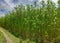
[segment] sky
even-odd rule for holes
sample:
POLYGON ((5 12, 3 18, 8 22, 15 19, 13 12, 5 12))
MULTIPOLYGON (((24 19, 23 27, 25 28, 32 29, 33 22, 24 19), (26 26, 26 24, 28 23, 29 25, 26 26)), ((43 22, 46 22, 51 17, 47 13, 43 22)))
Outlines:
MULTIPOLYGON (((39 3, 42 1, 40 0, 0 0, 0 17, 5 15, 6 14, 10 12, 8 11, 11 11, 15 6, 20 4, 21 3, 25 5, 29 3, 29 4, 33 4, 34 1, 35 3, 35 1, 39 3)), ((57 0, 51 0, 54 1, 57 5, 57 0)), ((47 0, 44 1, 46 2, 47 0)))

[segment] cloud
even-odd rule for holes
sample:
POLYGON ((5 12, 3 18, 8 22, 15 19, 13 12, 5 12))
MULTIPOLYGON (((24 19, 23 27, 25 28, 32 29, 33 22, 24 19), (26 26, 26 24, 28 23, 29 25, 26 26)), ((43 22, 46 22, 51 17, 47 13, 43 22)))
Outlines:
POLYGON ((32 0, 27 0, 30 1, 34 1, 32 0))
MULTIPOLYGON (((41 2, 42 0, 38 0, 38 2, 41 2)), ((47 0, 45 0, 43 1, 47 2, 47 0)))
POLYGON ((54 1, 56 4, 58 0, 51 0, 54 1))
POLYGON ((5 0, 8 5, 9 8, 13 8, 15 6, 12 2, 11 4, 11 0, 5 0))
MULTIPOLYGON (((3 0, 0 1, 0 3, 1 5, 0 5, 0 9, 4 9, 4 11, 10 11, 13 10, 16 5, 20 4, 20 3, 23 3, 24 5, 28 3, 30 4, 32 4, 34 1, 37 1, 38 2, 38 5, 42 0, 4 0, 6 2, 2 3, 3 2, 3 0)), ((51 0, 54 1, 57 4, 57 0, 51 0)), ((0 14, 1 17, 1 14, 3 15, 3 14, 6 14, 4 12, 0 14)), ((47 0, 45 0, 45 3, 47 0)), ((0 11, 1 12, 1 11, 0 11)), ((6 13, 7 13, 7 12, 6 13)))
POLYGON ((14 9, 14 8, 18 2, 15 4, 13 4, 15 3, 11 1, 13 0, 0 0, 0 16, 4 16, 4 14, 6 14, 10 11, 14 9), (2 10, 3 10, 3 11, 2 12, 2 10))
POLYGON ((5 14, 1 12, 0 13, 0 17, 5 16, 5 14))
MULTIPOLYGON (((58 0, 51 0, 56 3, 57 3, 58 0)), ((42 0, 38 0, 40 3, 42 0)), ((43 1, 47 2, 47 0, 45 0, 43 1)))

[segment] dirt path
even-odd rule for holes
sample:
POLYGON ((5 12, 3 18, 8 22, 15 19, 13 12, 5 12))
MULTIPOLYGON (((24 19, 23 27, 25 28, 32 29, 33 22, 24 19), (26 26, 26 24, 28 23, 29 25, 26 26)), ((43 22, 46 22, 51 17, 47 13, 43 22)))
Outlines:
POLYGON ((1 27, 0 30, 3 34, 6 39, 7 43, 13 43, 13 42, 9 37, 4 31, 1 27))

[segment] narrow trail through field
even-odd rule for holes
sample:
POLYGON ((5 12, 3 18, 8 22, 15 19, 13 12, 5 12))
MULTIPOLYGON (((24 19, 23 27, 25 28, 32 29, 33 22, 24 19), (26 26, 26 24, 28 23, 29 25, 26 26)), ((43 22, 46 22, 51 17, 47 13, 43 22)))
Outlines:
POLYGON ((1 27, 0 30, 3 34, 6 39, 7 43, 13 43, 13 42, 10 38, 4 31, 1 27))

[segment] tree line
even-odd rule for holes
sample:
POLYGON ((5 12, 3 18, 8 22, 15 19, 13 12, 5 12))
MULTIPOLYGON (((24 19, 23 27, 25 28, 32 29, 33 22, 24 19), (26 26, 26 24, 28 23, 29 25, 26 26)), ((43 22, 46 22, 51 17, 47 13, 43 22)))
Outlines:
POLYGON ((16 9, 14 10, 4 17, 1 17, 0 20, 0 26, 4 27, 6 29, 17 37, 24 39, 22 40, 29 39, 31 41, 35 41, 37 43, 60 43, 60 0, 58 0, 58 4, 56 7, 56 4, 51 0, 47 0, 46 4, 44 0, 42 0, 40 4, 42 5, 40 6, 36 3, 38 2, 34 2, 34 5, 27 4, 25 7, 23 4, 21 4, 14 8, 16 9))

